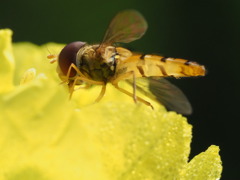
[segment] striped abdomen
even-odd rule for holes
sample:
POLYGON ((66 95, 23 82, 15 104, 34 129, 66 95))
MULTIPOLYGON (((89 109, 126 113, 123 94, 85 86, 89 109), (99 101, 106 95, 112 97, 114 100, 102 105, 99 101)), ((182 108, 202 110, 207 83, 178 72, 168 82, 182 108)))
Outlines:
POLYGON ((134 54, 128 58, 124 60, 120 60, 118 64, 116 74, 117 76, 123 73, 128 73, 126 72, 134 71, 136 77, 148 77, 152 76, 167 77, 169 76, 178 77, 203 76, 205 75, 205 69, 203 65, 199 65, 198 63, 189 61, 184 59, 174 58, 167 58, 162 56, 154 55, 142 55, 138 54, 136 55, 134 54))

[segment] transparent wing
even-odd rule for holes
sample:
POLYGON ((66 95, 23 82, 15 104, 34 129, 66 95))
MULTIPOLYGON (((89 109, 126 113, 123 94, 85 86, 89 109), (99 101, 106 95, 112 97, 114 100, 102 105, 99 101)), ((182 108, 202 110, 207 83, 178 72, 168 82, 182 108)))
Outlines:
MULTIPOLYGON (((187 98, 184 94, 179 88, 172 84, 170 82, 163 78, 158 79, 148 78, 138 78, 136 82, 136 86, 138 91, 142 92, 145 95, 153 100, 157 101, 164 105, 168 110, 172 110, 177 112, 181 114, 185 114, 187 115, 192 113, 192 108, 190 103, 187 98)), ((128 83, 132 84, 132 80, 127 80, 128 83)))
POLYGON ((109 45, 115 42, 119 42, 126 43, 136 40, 142 37, 146 31, 147 29, 147 23, 143 16, 137 11, 135 10, 126 10, 118 13, 112 20, 105 34, 102 44, 106 44, 109 45))

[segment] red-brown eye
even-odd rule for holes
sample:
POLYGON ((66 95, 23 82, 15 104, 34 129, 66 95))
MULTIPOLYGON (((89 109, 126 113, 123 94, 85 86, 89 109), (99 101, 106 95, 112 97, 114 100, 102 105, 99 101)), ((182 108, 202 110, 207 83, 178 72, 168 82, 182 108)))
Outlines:
MULTIPOLYGON (((76 59, 77 53, 81 47, 82 47, 87 43, 79 41, 78 41, 67 44, 67 45, 63 48, 59 55, 58 62, 59 66, 61 70, 64 75, 67 75, 69 68, 72 63, 76 65, 76 59)), ((73 69, 71 69, 70 76, 68 77, 74 77, 76 75, 76 71, 73 69)))

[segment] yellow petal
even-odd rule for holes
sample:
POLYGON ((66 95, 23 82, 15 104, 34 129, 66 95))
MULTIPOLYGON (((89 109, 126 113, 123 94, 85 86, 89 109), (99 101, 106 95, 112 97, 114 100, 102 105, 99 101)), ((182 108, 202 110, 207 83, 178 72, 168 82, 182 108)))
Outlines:
POLYGON ((157 105, 155 110, 140 104, 134 104, 132 99, 121 93, 111 86, 108 86, 106 95, 101 102, 92 104, 100 91, 98 87, 75 92, 72 101, 68 100, 68 90, 64 85, 58 85, 60 81, 56 72, 56 64, 50 65, 47 58, 48 50, 58 53, 62 46, 57 44, 48 44, 40 47, 30 43, 19 43, 14 45, 14 52, 16 59, 15 82, 17 86, 7 93, 0 94, 0 167, 0 179, 13 179, 24 180, 29 179, 44 180, 48 179, 65 180, 93 180, 135 179, 139 180, 144 179, 154 180, 159 179, 186 179, 195 175, 200 179, 214 172, 220 173, 220 161, 215 160, 215 165, 207 164, 209 157, 215 157, 218 152, 216 148, 199 155, 188 164, 188 156, 190 151, 191 133, 192 128, 184 117, 173 112, 167 112, 163 106, 157 105), (204 168, 200 172, 196 166, 202 164, 204 168), (212 170, 206 169, 207 165, 212 170), (22 84, 18 85, 21 80, 22 84))
POLYGON ((173 179, 178 177, 181 169, 187 162, 190 148, 191 132, 191 127, 182 116, 175 113, 168 113, 153 111, 151 109, 144 106, 135 107, 128 103, 98 103, 79 112, 81 115, 82 122, 87 121, 86 124, 90 124, 88 131, 94 135, 94 141, 97 146, 95 147, 102 153, 101 157, 108 174, 112 175, 110 179, 116 179, 120 177, 120 179, 173 179))
POLYGON ((13 78, 15 66, 14 59, 12 51, 12 46, 11 41, 12 31, 8 29, 2 29, 4 30, 0 30, 0 93, 8 92, 9 91, 13 88, 13 78))
POLYGON ((188 179, 195 180, 215 180, 220 179, 222 170, 222 163, 219 154, 219 147, 213 145, 209 147, 205 152, 201 153, 193 158, 188 164, 183 172, 182 177, 181 179, 184 180, 190 180, 188 179))
POLYGON ((191 126, 187 124, 186 119, 181 116, 174 113, 158 112, 144 106, 137 106, 132 103, 127 103, 107 102, 99 103, 83 108, 74 110, 72 105, 67 102, 67 94, 62 87, 58 87, 57 83, 49 82, 49 78, 40 80, 37 79, 20 87, 14 92, 5 97, 5 104, 9 105, 1 110, 5 120, 11 123, 0 126, 6 130, 1 146, 6 150, 1 165, 5 167, 12 167, 6 170, 9 174, 16 174, 20 176, 28 169, 34 172, 41 172, 41 176, 51 175, 53 179, 78 179, 80 176, 82 180, 95 179, 116 179, 120 177, 127 179, 146 177, 153 179, 160 177, 178 177, 180 171, 187 161, 191 136, 191 126), (10 145, 6 146, 6 140, 10 138, 15 141, 14 146, 10 145), (14 161, 21 162, 15 166, 14 161), (74 168, 78 173, 72 173, 74 168))

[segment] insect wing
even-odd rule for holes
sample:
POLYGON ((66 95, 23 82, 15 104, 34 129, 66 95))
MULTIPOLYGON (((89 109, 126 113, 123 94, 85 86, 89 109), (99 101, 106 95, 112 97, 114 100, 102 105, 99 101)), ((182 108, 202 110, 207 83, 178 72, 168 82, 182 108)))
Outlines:
POLYGON ((148 26, 146 21, 144 18, 138 11, 134 10, 126 10, 117 14, 112 20, 105 34, 102 44, 106 44, 109 45, 115 42, 119 42, 126 43, 136 40, 142 37, 146 31, 148 26))
MULTIPOLYGON (((138 91, 142 92, 145 95, 151 99, 159 102, 165 106, 168 110, 172 110, 182 114, 186 114, 187 115, 192 113, 192 108, 190 103, 187 98, 184 94, 179 88, 172 84, 170 82, 163 78, 156 79, 150 78, 138 78, 136 82, 136 86, 138 91)), ((132 83, 128 79, 127 82, 132 83)))

